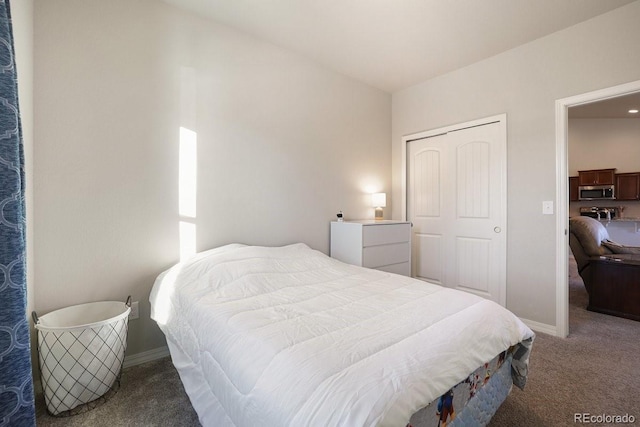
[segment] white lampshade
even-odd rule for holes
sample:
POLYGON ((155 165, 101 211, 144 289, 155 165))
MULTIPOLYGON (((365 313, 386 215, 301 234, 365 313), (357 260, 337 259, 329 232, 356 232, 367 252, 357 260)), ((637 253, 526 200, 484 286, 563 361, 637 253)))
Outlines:
POLYGON ((372 207, 386 207, 386 193, 373 193, 372 196, 372 207))

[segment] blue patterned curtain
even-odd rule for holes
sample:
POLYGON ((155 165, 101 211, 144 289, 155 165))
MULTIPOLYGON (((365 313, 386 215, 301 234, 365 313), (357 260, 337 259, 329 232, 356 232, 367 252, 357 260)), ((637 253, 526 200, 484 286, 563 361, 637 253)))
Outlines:
POLYGON ((25 187, 24 174, 24 158, 20 118, 18 104, 17 81, 9 0, 0 0, 0 427, 11 426, 35 426, 35 414, 30 353, 29 326, 26 313, 25 225, 24 194, 25 187))

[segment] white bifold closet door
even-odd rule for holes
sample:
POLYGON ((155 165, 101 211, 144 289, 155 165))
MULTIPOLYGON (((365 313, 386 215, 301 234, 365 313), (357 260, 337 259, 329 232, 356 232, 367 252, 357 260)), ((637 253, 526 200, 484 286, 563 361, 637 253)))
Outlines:
POLYGON ((473 293, 495 301, 504 306, 506 301, 506 125, 505 118, 485 124, 449 129, 445 133, 430 132, 433 136, 419 137, 408 142, 407 153, 407 217, 413 224, 413 250, 412 275, 417 278, 473 293))

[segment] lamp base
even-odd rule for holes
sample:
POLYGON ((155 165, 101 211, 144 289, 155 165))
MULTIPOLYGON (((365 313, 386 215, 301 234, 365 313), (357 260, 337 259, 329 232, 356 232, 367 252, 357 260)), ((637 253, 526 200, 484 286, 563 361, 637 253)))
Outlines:
POLYGON ((383 220, 383 209, 381 208, 375 208, 375 220, 383 220))

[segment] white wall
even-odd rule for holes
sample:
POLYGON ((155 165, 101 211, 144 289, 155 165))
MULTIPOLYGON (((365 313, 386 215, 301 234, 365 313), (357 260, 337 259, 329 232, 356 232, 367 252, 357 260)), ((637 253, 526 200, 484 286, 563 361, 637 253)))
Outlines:
MULTIPOLYGON (((640 35, 640 1, 467 67, 430 80, 394 94, 392 134, 393 154, 393 192, 395 200, 399 200, 401 187, 401 147, 403 135, 503 113, 508 114, 508 247, 507 270, 507 307, 521 317, 548 325, 555 325, 555 262, 559 255, 556 251, 555 216, 541 214, 541 201, 556 199, 555 100, 640 79, 640 49, 636 48, 640 35)), ((401 207, 396 202, 393 215, 399 215, 401 207)))
MULTIPOLYGON (((568 124, 568 170, 569 176, 577 176, 580 170, 615 168, 617 173, 634 172, 640 172, 640 118, 623 118, 619 119, 569 119, 568 124)), ((609 201, 593 202, 571 202, 569 215, 578 215, 580 206, 624 206, 624 216, 629 217, 640 218, 640 201, 627 201, 613 202, 609 201)))
POLYGON ((129 293, 140 302, 141 319, 130 323, 129 355, 163 346, 164 338, 149 317, 147 298, 155 277, 179 259, 178 165, 179 127, 185 127, 197 132, 197 212, 195 220, 198 250, 233 242, 264 245, 279 245, 300 241, 327 253, 329 245, 329 222, 341 208, 350 218, 374 217, 367 203, 366 189, 390 191, 390 95, 323 68, 287 51, 153 0, 37 0, 35 10, 35 206, 36 308, 43 313, 67 305, 106 299, 124 300, 129 293))
POLYGON ((619 119, 569 119, 568 124, 568 170, 569 176, 577 176, 579 170, 616 168, 616 173, 633 172, 640 172, 640 118, 623 118, 619 119))

